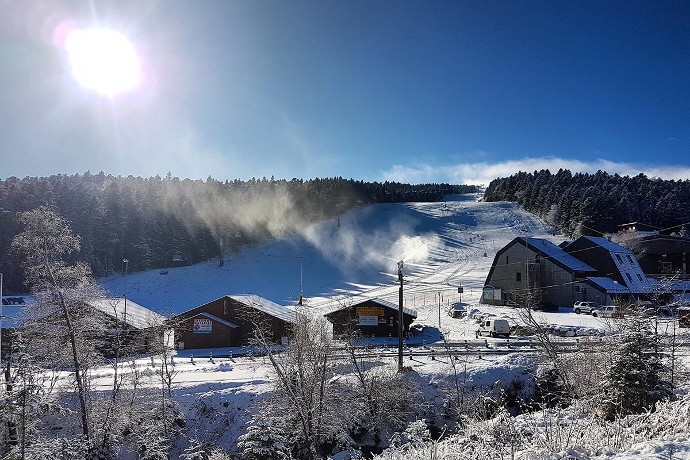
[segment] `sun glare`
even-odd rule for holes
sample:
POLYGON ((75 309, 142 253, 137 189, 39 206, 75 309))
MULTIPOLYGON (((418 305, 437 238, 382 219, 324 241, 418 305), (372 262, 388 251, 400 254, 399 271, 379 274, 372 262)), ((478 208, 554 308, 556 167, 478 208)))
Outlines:
POLYGON ((131 42, 121 34, 115 31, 107 29, 86 29, 71 31, 65 40, 65 46, 69 56, 74 77, 83 86, 111 98, 136 88, 141 83, 141 72, 139 59, 135 49, 131 42))

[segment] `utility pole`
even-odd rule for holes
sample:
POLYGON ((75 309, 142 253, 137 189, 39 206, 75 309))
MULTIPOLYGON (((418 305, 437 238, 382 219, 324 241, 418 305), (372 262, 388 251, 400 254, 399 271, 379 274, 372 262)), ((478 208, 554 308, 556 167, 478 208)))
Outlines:
POLYGON ((126 314, 127 316, 127 277, 128 263, 128 259, 124 258, 123 261, 124 266, 125 282, 124 287, 125 285, 124 294, 124 319, 125 325, 127 320, 126 314))
POLYGON ((2 361, 2 329, 3 309, 3 275, 4 274, 0 273, 0 364, 2 361))
POLYGON ((303 257, 304 256, 300 257, 300 291, 298 305, 301 306, 303 305, 303 257))
POLYGON ((403 318, 403 274, 402 270, 404 265, 402 260, 397 263, 398 267, 398 279, 400 284, 399 291, 399 307, 398 330, 398 371, 401 372, 403 371, 403 318))

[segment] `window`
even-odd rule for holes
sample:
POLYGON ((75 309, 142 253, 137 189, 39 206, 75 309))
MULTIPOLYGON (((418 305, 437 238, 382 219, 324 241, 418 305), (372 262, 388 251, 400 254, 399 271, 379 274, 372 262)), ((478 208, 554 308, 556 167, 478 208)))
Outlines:
POLYGON ((521 281, 521 272, 517 272, 516 275, 516 281, 519 282, 521 281))
POLYGON ((637 276, 640 282, 644 281, 643 280, 642 276, 638 273, 637 272, 637 276))
POLYGON ((632 257, 629 253, 627 256, 627 258, 629 262, 629 263, 633 264, 634 262, 632 257))
POLYGON ((223 314, 226 315, 228 314, 228 308, 227 301, 228 300, 224 299, 223 304, 223 314))
POLYGON ((510 264, 509 263, 509 256, 506 256, 506 265, 510 264))
POLYGON ((628 279, 632 284, 633 280, 630 274, 631 273, 627 273, 627 272, 625 273, 628 279))
POLYGON ((619 263, 623 263, 623 261, 620 255, 621 254, 616 253, 615 255, 616 257, 619 262, 619 263))

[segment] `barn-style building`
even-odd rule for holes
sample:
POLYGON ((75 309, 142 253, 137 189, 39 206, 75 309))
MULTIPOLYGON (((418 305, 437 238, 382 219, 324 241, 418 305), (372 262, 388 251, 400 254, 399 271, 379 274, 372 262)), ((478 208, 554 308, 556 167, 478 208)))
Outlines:
POLYGON ((285 341, 290 334, 291 326, 296 322, 297 316, 296 312, 288 307, 282 306, 256 295, 226 295, 180 314, 172 318, 176 333, 176 343, 179 349, 197 349, 231 347, 248 346, 255 333, 258 326, 267 338, 271 343, 280 343, 285 341))
POLYGON ((597 270, 549 241, 540 238, 518 237, 497 252, 485 284, 482 300, 486 304, 520 306, 526 293, 538 294, 543 305, 571 305, 577 300, 574 285, 587 277, 596 275, 597 270))
MULTIPOLYGON (((357 303, 339 308, 325 315, 328 321, 333 324, 333 333, 335 337, 340 337, 354 335, 385 337, 398 337, 398 324, 399 308, 397 304, 377 298, 363 300, 357 303)), ((403 308, 403 327, 404 335, 408 334, 411 323, 416 319, 417 315, 416 311, 408 308, 403 308)))
POLYGON ((633 253, 629 250, 604 238, 583 236, 576 240, 559 246, 540 238, 517 237, 497 253, 485 283, 482 301, 489 304, 523 306, 530 296, 545 308, 570 307, 577 301, 592 301, 600 305, 612 304, 616 300, 629 301, 645 299, 654 293, 654 282, 645 275, 633 253))

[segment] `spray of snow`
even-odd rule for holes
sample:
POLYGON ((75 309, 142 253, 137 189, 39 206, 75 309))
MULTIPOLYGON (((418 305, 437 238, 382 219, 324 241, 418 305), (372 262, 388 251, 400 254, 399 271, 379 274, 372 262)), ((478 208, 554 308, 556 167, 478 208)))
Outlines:
POLYGON ((436 246, 439 238, 435 235, 430 235, 414 236, 404 235, 394 242, 390 249, 389 256, 391 258, 397 257, 407 263, 420 263, 424 262, 429 258, 430 250, 430 246, 436 246))

